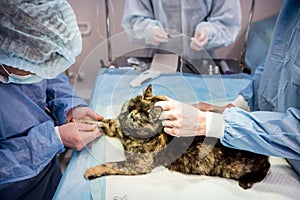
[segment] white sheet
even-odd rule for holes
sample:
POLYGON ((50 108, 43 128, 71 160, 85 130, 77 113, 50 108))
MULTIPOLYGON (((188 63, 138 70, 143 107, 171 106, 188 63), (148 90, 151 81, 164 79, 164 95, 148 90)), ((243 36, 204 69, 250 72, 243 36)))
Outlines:
MULTIPOLYGON (((91 182, 91 191, 93 199, 121 200, 148 200, 189 199, 203 199, 216 200, 220 199, 241 200, 253 199, 266 200, 295 200, 300 198, 300 185, 299 178, 284 159, 280 158, 270 157, 271 167, 270 171, 266 178, 261 182, 254 184, 251 189, 245 190, 238 186, 237 181, 229 179, 214 177, 190 175, 186 175, 176 172, 172 172, 163 167, 159 167, 153 170, 150 174, 134 176, 108 176, 104 178, 96 179, 91 182), (103 188, 103 180, 105 184, 105 193, 99 188, 103 188)), ((118 140, 105 137, 103 137, 101 143, 106 145, 106 162, 112 161, 123 160, 124 156, 122 147, 118 140)), ((92 148, 92 154, 96 155, 100 153, 95 151, 99 148, 92 148)))

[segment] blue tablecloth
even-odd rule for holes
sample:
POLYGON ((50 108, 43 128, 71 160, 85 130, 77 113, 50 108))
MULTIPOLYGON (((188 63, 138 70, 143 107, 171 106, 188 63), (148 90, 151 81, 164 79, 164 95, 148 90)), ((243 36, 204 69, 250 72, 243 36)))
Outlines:
MULTIPOLYGON (((193 176, 183 177, 180 173, 175 174, 165 170, 159 170, 147 175, 130 177, 124 176, 116 176, 104 177, 90 181, 83 179, 83 174, 87 168, 104 162, 124 159, 122 152, 122 148, 118 142, 111 140, 108 137, 104 136, 98 139, 91 148, 86 148, 80 152, 74 151, 70 162, 63 176, 54 198, 55 199, 85 199, 171 199, 188 199, 196 196, 183 196, 186 195, 200 195, 200 197, 212 199, 223 199, 224 195, 231 199, 270 199, 287 196, 291 193, 295 193, 299 185, 295 188, 285 189, 285 193, 275 193, 280 190, 276 186, 286 185, 286 182, 291 183, 299 181, 293 176, 293 172, 283 159, 274 161, 279 164, 273 166, 272 172, 276 172, 274 176, 259 184, 249 191, 245 191, 239 188, 235 181, 214 177, 201 177, 193 176), (271 185, 269 183, 276 181, 281 180, 280 184, 271 185), (286 178, 278 178, 278 174, 286 178), (203 188, 202 194, 197 193, 203 188), (149 194, 144 193, 150 189, 149 194), (182 183, 185 187, 179 187, 182 183), (214 191, 209 193, 204 191, 214 191)), ((251 81, 250 76, 243 74, 239 74, 223 76, 205 76, 186 74, 171 74, 163 75, 147 83, 135 88, 129 86, 130 81, 134 79, 139 73, 135 71, 126 69, 101 69, 98 74, 93 93, 90 100, 90 107, 97 112, 107 118, 116 117, 121 106, 126 100, 140 93, 151 83, 153 87, 153 91, 154 95, 166 95, 172 98, 188 103, 193 103, 201 101, 212 103, 224 104, 233 100, 238 94, 240 90, 245 88, 251 81)))

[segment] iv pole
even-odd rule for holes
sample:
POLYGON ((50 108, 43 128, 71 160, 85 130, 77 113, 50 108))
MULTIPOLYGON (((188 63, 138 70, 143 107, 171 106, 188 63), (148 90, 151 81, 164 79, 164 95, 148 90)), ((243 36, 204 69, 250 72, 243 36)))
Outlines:
POLYGON ((241 60, 240 65, 243 70, 245 69, 248 70, 248 69, 245 63, 245 58, 246 50, 248 45, 248 41, 249 33, 251 28, 253 16, 255 4, 255 0, 252 0, 252 3, 251 8, 249 12, 248 22, 247 24, 245 36, 245 41, 242 51, 241 56, 241 60))
POLYGON ((113 62, 112 61, 112 57, 111 40, 111 28, 110 24, 109 7, 109 0, 105 0, 105 6, 106 22, 106 29, 107 43, 108 59, 109 63, 113 62))

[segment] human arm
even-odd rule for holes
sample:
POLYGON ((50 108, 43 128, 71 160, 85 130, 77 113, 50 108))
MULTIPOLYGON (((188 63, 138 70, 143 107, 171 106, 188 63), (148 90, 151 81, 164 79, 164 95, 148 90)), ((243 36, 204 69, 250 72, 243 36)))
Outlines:
POLYGON ((71 84, 67 76, 63 74, 60 74, 57 78, 53 79, 47 80, 47 106, 49 109, 51 114, 55 119, 58 125, 59 125, 63 124, 67 122, 67 117, 69 117, 69 121, 71 119, 72 109, 79 107, 87 107, 87 103, 80 97, 76 94, 74 89, 71 84), (69 116, 67 116, 68 114, 69 112, 69 116))
POLYGON ((56 130, 60 137, 63 144, 68 147, 73 148, 77 150, 81 150, 87 144, 91 143, 95 139, 101 135, 100 131, 94 125, 90 125, 82 124, 76 122, 77 119, 89 118, 95 120, 101 120, 104 118, 93 111, 92 111, 80 97, 76 95, 74 90, 67 77, 62 74, 58 78, 48 81, 47 92, 48 100, 48 104, 51 112, 57 120, 59 126, 56 130), (64 123, 69 122, 66 124, 64 123))
POLYGON ((295 108, 289 108, 285 113, 261 111, 253 112, 247 112, 237 108, 232 108, 224 110, 224 119, 225 127, 224 136, 221 138, 222 144, 232 148, 236 148, 250 151, 266 155, 273 156, 296 159, 300 159, 300 110, 295 108))
POLYGON ((225 109, 223 114, 207 112, 203 112, 192 106, 169 99, 170 100, 156 103, 155 106, 161 106, 164 110, 160 118, 162 121, 166 133, 179 137, 186 136, 205 135, 211 137, 216 137, 221 139, 222 144, 229 147, 245 150, 270 156, 275 156, 294 159, 300 159, 300 113, 299 109, 291 108, 286 111, 286 113, 260 111, 254 112, 248 112, 237 107, 233 107, 225 109))
POLYGON ((57 153, 61 153, 64 151, 64 147, 55 131, 53 122, 49 116, 45 113, 44 108, 40 103, 45 97, 43 91, 45 80, 40 83, 25 86, 21 86, 10 84, 0 84, 0 105, 1 103, 0 112, 0 161, 1 165, 0 176, 0 187, 6 183, 27 179, 36 175, 50 162, 57 153))
POLYGON ((234 42, 241 28, 241 11, 240 4, 239 0, 230 1, 228 0, 221 1, 213 1, 211 7, 211 11, 206 21, 199 22, 196 27, 195 30, 194 38, 191 43, 191 48, 196 50, 200 50, 203 46, 208 49, 212 49, 217 48, 222 46, 226 46, 234 42))
POLYGON ((147 0, 138 1, 134 0, 125 0, 124 13, 123 11, 122 26, 126 32, 128 30, 128 36, 131 41, 136 40, 143 40, 147 44, 158 45, 159 43, 168 41, 168 34, 164 31, 162 23, 159 20, 155 19, 153 7, 151 1, 147 0))
POLYGON ((162 107, 163 111, 158 119, 162 120, 162 124, 164 127, 164 131, 169 134, 177 137, 184 136, 188 136, 205 135, 206 124, 204 123, 205 119, 205 115, 200 110, 196 109, 192 106, 176 101, 172 99, 168 99, 168 101, 161 101, 156 103, 155 106, 162 107))

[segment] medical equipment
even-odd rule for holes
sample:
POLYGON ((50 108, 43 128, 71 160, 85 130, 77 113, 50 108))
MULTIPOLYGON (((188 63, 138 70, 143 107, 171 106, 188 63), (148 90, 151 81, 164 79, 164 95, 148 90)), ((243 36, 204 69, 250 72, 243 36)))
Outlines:
POLYGON ((178 67, 178 55, 174 54, 155 54, 152 61, 151 65, 149 69, 143 72, 130 82, 130 86, 132 87, 136 87, 142 84, 147 82, 152 79, 156 78, 162 74, 163 73, 167 74, 168 73, 175 73, 178 67))
POLYGON ((225 60, 221 60, 221 62, 219 64, 223 72, 223 74, 231 74, 231 70, 227 64, 225 60))
POLYGON ((130 86, 132 87, 136 87, 141 85, 142 84, 147 82, 152 79, 157 78, 161 73, 160 71, 153 69, 149 69, 151 70, 148 70, 142 73, 130 82, 130 86))
POLYGON ((131 57, 127 59, 127 63, 133 66, 133 68, 137 70, 138 71, 143 72, 149 69, 150 66, 149 66, 144 62, 134 57, 131 57))
POLYGON ((215 65, 217 66, 214 66, 214 74, 218 75, 219 74, 220 74, 219 66, 215 65))

